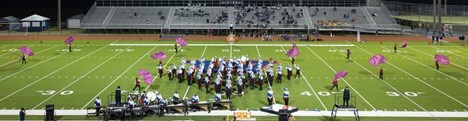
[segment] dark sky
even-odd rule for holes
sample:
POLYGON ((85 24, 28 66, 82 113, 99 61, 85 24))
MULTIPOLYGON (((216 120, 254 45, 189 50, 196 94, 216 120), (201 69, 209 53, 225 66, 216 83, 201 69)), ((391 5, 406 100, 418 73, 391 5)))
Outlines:
MULTIPOLYGON (((51 18, 54 22, 57 18, 56 16, 57 12, 57 0, 1 0, 0 9, 0 17, 2 17, 11 15, 21 19, 30 15, 35 14, 43 15, 43 16, 51 18)), ((82 13, 85 14, 90 6, 94 3, 95 0, 62 0, 62 20, 65 21, 65 19, 71 16, 82 13)), ((448 0, 449 4, 462 5, 468 5, 468 0, 448 0)), ((389 0, 392 1, 402 1, 406 2, 425 3, 432 3, 432 0, 389 0)))

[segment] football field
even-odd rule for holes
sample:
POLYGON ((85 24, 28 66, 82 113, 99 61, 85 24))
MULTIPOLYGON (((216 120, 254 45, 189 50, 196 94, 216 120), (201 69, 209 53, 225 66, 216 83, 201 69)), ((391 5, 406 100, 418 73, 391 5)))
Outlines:
MULTIPOLYGON (((92 106, 95 98, 100 97, 104 105, 109 104, 109 95, 119 86, 126 92, 131 91, 134 86, 134 79, 139 76, 138 69, 148 69, 155 78, 153 85, 142 84, 142 90, 151 91, 155 90, 161 93, 164 98, 170 98, 175 90, 183 97, 190 97, 197 93, 202 101, 215 98, 213 92, 206 94, 204 88, 199 89, 197 85, 188 86, 186 81, 179 83, 175 80, 169 81, 165 74, 160 79, 157 73, 158 61, 152 59, 150 55, 163 50, 167 54, 167 58, 163 61, 164 71, 174 63, 178 66, 182 58, 189 60, 204 58, 208 60, 215 56, 220 57, 224 56, 228 58, 249 55, 251 60, 267 60, 271 59, 279 61, 285 67, 291 63, 285 52, 291 48, 291 42, 276 42, 242 41, 233 46, 229 46, 223 41, 188 41, 188 46, 182 47, 179 53, 175 54, 173 45, 175 41, 92 41, 76 40, 73 45, 73 52, 68 52, 68 47, 61 41, 45 41, 41 43, 37 41, 0 41, 0 110, 13 110, 25 107, 31 110, 42 110, 46 104, 54 104, 57 110, 82 110, 92 106), (28 45, 36 54, 27 58, 27 64, 22 64, 19 60, 20 53, 18 47, 28 45)), ((293 78, 289 81, 283 76, 283 83, 274 82, 272 87, 277 104, 284 104, 282 98, 283 88, 288 88, 291 94, 289 104, 302 110, 317 111, 331 111, 337 97, 342 96, 341 90, 348 86, 351 91, 351 95, 355 97, 356 107, 361 111, 409 111, 426 112, 430 111, 443 112, 467 112, 468 108, 468 46, 461 46, 457 43, 449 43, 442 45, 430 45, 426 42, 408 42, 408 48, 398 48, 398 52, 394 54, 393 47, 394 42, 401 46, 400 41, 358 43, 354 41, 333 42, 297 42, 300 54, 296 59, 296 63, 301 67, 302 75, 298 78, 293 78), (339 91, 330 90, 335 73, 344 70, 349 72, 345 78, 339 80, 339 91), (440 70, 435 69, 434 54, 445 54, 450 60, 450 65, 440 65, 440 70), (382 54, 389 60, 384 64, 374 67, 367 61, 375 54, 382 54), (380 67, 384 67, 384 79, 380 81, 378 77, 380 67), (351 60, 346 59, 346 49, 352 50, 351 60)), ((233 108, 240 110, 254 110, 267 105, 267 89, 265 85, 263 90, 246 88, 242 97, 232 95, 233 108)), ((278 65, 274 64, 275 73, 278 65)))

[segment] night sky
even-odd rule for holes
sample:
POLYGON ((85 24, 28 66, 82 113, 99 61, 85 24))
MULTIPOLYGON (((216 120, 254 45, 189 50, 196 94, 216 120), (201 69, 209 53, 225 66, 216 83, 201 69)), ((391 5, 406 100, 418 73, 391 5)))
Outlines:
MULTIPOLYGON (((57 0, 1 0, 0 9, 0 17, 9 16, 11 15, 21 19, 30 15, 35 14, 43 15, 43 16, 51 18, 54 22, 57 18, 57 0)), ((62 0, 62 21, 65 21, 66 18, 82 13, 82 14, 86 14, 87 11, 94 2, 96 0, 62 0)), ((463 5, 468 5, 468 0, 446 0, 450 2, 448 4, 463 5)), ((432 0, 389 0, 392 1, 402 1, 406 2, 425 3, 432 3, 432 0)))

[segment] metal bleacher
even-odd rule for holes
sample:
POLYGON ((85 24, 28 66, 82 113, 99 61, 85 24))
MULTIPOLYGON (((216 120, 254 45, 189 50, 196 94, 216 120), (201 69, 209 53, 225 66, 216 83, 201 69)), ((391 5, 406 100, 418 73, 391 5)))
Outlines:
POLYGON ((335 11, 333 6, 297 6, 293 5, 285 6, 246 6, 242 7, 236 6, 207 6, 199 4, 183 6, 96 6, 96 2, 90 9, 82 21, 82 29, 87 30, 117 30, 164 30, 181 30, 198 29, 202 30, 209 29, 228 29, 231 24, 234 25, 234 29, 265 29, 288 30, 312 30, 314 29, 322 31, 350 31, 373 32, 384 30, 388 30, 394 32, 400 31, 400 27, 384 5, 378 6, 347 6, 337 7, 335 11), (338 21, 343 24, 337 25, 316 25, 317 21, 338 21), (266 21, 259 21, 259 15, 254 15, 255 12, 264 13, 270 13, 266 21), (294 22, 286 22, 282 20, 285 11, 294 18, 294 22), (222 12, 226 13, 227 17, 220 18, 222 12), (245 13, 242 18, 238 18, 239 13, 245 13), (356 12, 351 12, 354 8, 356 12), (350 17, 344 17, 345 14, 350 17))

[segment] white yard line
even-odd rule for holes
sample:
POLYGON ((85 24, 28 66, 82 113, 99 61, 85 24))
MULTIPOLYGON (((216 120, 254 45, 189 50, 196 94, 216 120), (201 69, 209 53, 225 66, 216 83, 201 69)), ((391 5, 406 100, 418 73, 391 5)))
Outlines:
MULTIPOLYGON (((435 71, 436 72, 437 72, 446 76, 453 79, 454 80, 458 81, 460 83, 466 85, 464 86, 468 86, 468 84, 462 81, 461 81, 458 79, 442 72, 443 71, 439 71, 434 68, 428 66, 420 62, 406 56, 402 55, 401 56, 413 61, 414 62, 415 62, 428 68, 435 71)), ((382 47, 380 47, 386 49, 388 48, 382 47)))
MULTIPOLYGON (((18 51, 13 51, 5 53, 1 55, 0 56, 0 57, 3 56, 13 53, 18 52, 20 52, 19 48, 18 51)), ((29 47, 31 47, 35 46, 33 45, 31 46, 29 47)), ((17 49, 16 47, 15 49, 17 49)))
POLYGON ((233 46, 231 44, 230 49, 230 59, 232 59, 232 54, 233 48, 232 50, 233 46))
MULTIPOLYGON (((415 50, 421 53, 422 53, 431 57, 434 57, 435 55, 431 55, 425 52, 413 48, 410 48, 411 49, 415 50)), ((457 67, 463 68, 464 70, 468 70, 468 68, 464 67, 457 64, 456 63, 452 62, 450 64, 457 66, 457 67)), ((408 47, 409 48, 409 47, 408 47)))
MULTIPOLYGON (((424 108, 408 97, 400 91, 388 83, 384 80, 379 80, 383 82, 388 86, 398 93, 403 96, 408 100, 417 106, 424 111, 430 114, 431 115, 433 115, 424 108)), ((366 70, 366 71, 370 73, 375 77, 377 77, 374 79, 378 79, 379 77, 375 74, 373 73, 369 70, 359 63, 353 60, 353 64, 354 63, 358 65, 362 68, 366 70)), ((346 55, 344 54, 340 52, 341 55, 346 55)), ((334 47, 332 48, 336 50, 336 48, 334 47)), ((436 116, 435 118, 437 118, 436 116)))
POLYGON ((259 51, 258 46, 255 46, 258 54, 259 56, 260 59, 261 57, 261 55, 259 51))
MULTIPOLYGON (((327 108, 318 96, 314 89, 310 84, 306 77, 305 78, 304 73, 301 73, 301 75, 306 83, 307 83, 309 87, 312 91, 316 97, 317 99, 321 104, 325 110, 325 111, 329 111, 328 110, 327 108)), ((287 52, 284 48, 283 46, 279 46, 282 48, 283 52, 287 53, 287 52)), ((290 46, 289 44, 288 46, 290 46)), ((290 57, 289 59, 291 59, 290 57)))
POLYGON ((148 56, 147 54, 153 51, 157 46, 155 46, 145 54, 142 56, 130 66, 123 72, 110 83, 102 90, 95 96, 88 101, 81 109, 82 110, 89 104, 97 97, 110 87, 113 83, 119 79, 126 73, 134 66, 145 57, 148 56))
MULTIPOLYGON (((52 47, 42 50, 34 54, 36 55, 43 52, 53 48, 57 47, 59 46, 52 46, 52 47)), ((0 65, 0 68, 9 64, 13 63, 14 62, 19 62, 16 60, 12 61, 11 61, 4 64, 0 65)), ((18 58, 19 58, 19 57, 18 56, 18 58)))
MULTIPOLYGON (((464 59, 468 59, 468 58, 460 55, 453 52, 447 52, 450 53, 456 56, 460 57, 464 59)), ((429 47, 431 47, 438 50, 443 50, 432 46, 429 47)))
MULTIPOLYGON (((117 54, 113 54, 115 55, 113 56, 100 64, 94 68, 88 71, 88 72, 81 76, 77 79, 70 83, 66 86, 61 89, 62 90, 60 90, 56 92, 61 92, 72 85, 86 76, 92 72, 93 72, 100 67, 116 57, 117 56, 123 53, 125 51, 122 51, 117 54)), ((52 95, 38 104, 32 108, 33 110, 40 106, 47 101, 56 95, 60 93, 56 93, 52 95)))
MULTIPOLYGON (((104 46, 99 49, 92 52, 88 54, 82 58, 80 58, 69 63, 64 66, 60 67, 62 68, 56 69, 56 70, 41 78, 32 82, 25 86, 6 96, 1 99, 0 98, 0 102, 19 92, 38 82, 44 79, 45 79, 51 75, 56 73, 69 66, 87 57, 88 56, 93 54, 109 46, 104 46)), ((66 53, 68 53, 67 51, 66 53)))
MULTIPOLYGON (((338 46, 349 47, 356 46, 352 44, 297 44, 297 46, 314 46, 321 47, 338 46)), ((174 46, 174 44, 111 44, 111 46, 174 46)), ((255 46, 267 46, 271 47, 284 46, 289 46, 292 44, 237 44, 234 46, 246 46, 250 47, 255 46)), ((188 44, 187 46, 223 46, 232 46, 229 44, 188 44)))
MULTIPOLYGON (((460 101, 445 93, 429 84, 417 77, 400 68, 393 64, 388 61, 386 63, 398 69, 408 75, 419 81, 424 84, 430 87, 446 96, 459 103, 466 107, 468 107, 468 105, 467 105, 460 101)), ((365 50, 358 46, 355 46, 359 49, 362 50, 367 53, 371 55, 373 55, 373 54, 369 52, 366 50, 365 50)), ((347 42, 349 43, 348 40, 347 42)))
MULTIPOLYGON (((372 110, 376 110, 376 108, 371 104, 367 101, 368 100, 364 98, 351 84, 346 81, 347 80, 343 78, 342 80, 353 90, 357 93, 355 94, 359 94, 357 95, 359 96, 370 106, 372 106, 370 107, 374 109, 372 110)), ((317 54, 312 50, 308 47, 305 47, 311 52, 330 68, 334 73, 337 73, 337 71, 335 70, 325 61, 317 54)))

